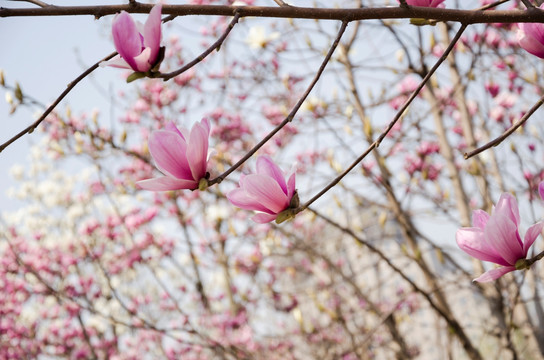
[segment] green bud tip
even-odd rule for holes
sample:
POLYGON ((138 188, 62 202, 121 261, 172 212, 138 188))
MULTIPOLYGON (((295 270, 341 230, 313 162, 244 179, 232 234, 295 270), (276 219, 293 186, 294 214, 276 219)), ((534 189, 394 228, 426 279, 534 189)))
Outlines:
POLYGON ((201 191, 203 191, 207 189, 208 187, 208 180, 206 178, 202 178, 199 180, 198 189, 201 191))
POLYGON ((516 261, 515 266, 516 270, 521 270, 529 268, 530 265, 528 260, 523 258, 516 261))

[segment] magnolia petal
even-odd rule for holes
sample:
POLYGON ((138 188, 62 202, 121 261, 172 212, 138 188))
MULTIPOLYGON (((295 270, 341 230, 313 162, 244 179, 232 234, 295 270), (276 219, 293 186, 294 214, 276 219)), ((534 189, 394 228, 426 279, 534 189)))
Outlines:
POLYGON ((472 281, 476 282, 489 282, 495 280, 500 277, 506 274, 515 270, 515 266, 503 266, 498 268, 490 270, 486 272, 477 278, 472 281))
POLYGON ((228 192, 226 196, 229 201, 234 205, 242 209, 249 210, 254 210, 272 214, 270 210, 263 206, 257 199, 250 196, 241 188, 237 188, 228 192))
POLYGON ((288 193, 287 193, 289 201, 290 201, 294 194, 296 186, 296 174, 293 172, 289 178, 288 180, 287 187, 288 193))
POLYGON ((141 36, 137 29, 134 21, 130 15, 127 12, 123 11, 121 13, 115 16, 112 26, 112 34, 115 47, 120 56, 128 63, 130 67, 136 71, 139 71, 133 59, 141 53, 142 49, 142 41, 141 36))
POLYGON ((483 230, 490 216, 488 213, 482 210, 474 210, 472 216, 472 222, 473 226, 483 230))
POLYGON ((150 12, 143 29, 144 45, 145 47, 150 49, 150 53, 149 62, 151 66, 155 65, 159 51, 160 47, 161 37, 161 18, 162 4, 156 4, 150 12))
POLYGON ((279 213, 288 207, 290 199, 287 199, 287 195, 283 191, 279 184, 272 178, 268 176, 259 174, 252 174, 246 176, 240 180, 240 187, 251 197, 258 199, 259 202, 272 213, 279 213))
POLYGON ((487 261, 507 266, 509 264, 498 254, 496 250, 488 245, 485 240, 484 231, 475 227, 470 228, 462 228, 456 231, 456 241, 460 249, 467 253, 469 255, 483 261, 487 261))
POLYGON ((285 176, 283 172, 274 162, 270 157, 266 155, 262 155, 257 158, 256 167, 257 174, 266 175, 274 179, 282 189, 287 196, 288 192, 287 186, 285 180, 285 176))
POLYGON ((155 178, 151 179, 143 180, 136 182, 136 185, 142 189, 154 191, 167 191, 185 189, 195 189, 198 187, 198 183, 196 181, 192 180, 175 179, 170 177, 163 177, 155 178))
POLYGON ((498 254, 510 265, 514 265, 518 259, 525 257, 522 246, 520 243, 518 231, 516 224, 512 221, 510 217, 502 215, 501 213, 495 213, 488 221, 484 233, 486 242, 497 251, 498 254))
POLYGON ((111 59, 112 60, 104 61, 100 62, 99 66, 102 67, 109 66, 117 68, 130 69, 132 69, 124 59, 122 59, 118 54, 117 56, 111 59))
POLYGON ((151 68, 150 60, 151 50, 150 48, 145 48, 140 54, 133 59, 136 67, 135 71, 136 70, 140 72, 146 72, 150 70, 151 68))
POLYGON ((540 58, 544 58, 544 45, 533 38, 525 34, 524 34, 520 37, 518 37, 518 41, 521 47, 531 54, 532 54, 540 58))
POLYGON ((149 145, 149 150, 155 162, 158 169, 166 175, 179 179, 190 180, 199 180, 193 178, 186 156, 187 146, 184 140, 174 132, 166 130, 158 130, 151 133, 148 143, 149 145))
POLYGON ((186 141, 186 139, 182 134, 178 128, 176 126, 173 121, 171 121, 165 126, 165 130, 171 131, 176 133, 186 141))
POLYGON ((517 202, 515 197, 509 193, 503 193, 495 207, 493 214, 502 215, 507 217, 518 227, 520 223, 520 216, 517 202))
POLYGON ((209 134, 206 130, 206 128, 199 123, 195 123, 191 130, 187 148, 187 160, 191 170, 192 176, 195 180, 205 177, 207 167, 208 149, 208 140, 209 134))
POLYGON ((277 218, 277 214, 258 213, 252 217, 252 220, 258 223, 267 223, 273 221, 277 218))
POLYGON ((539 183, 539 187, 538 188, 539 194, 542 200, 544 200, 544 181, 543 181, 539 183))
POLYGON ((526 257, 529 249, 532 245, 536 239, 541 233, 544 226, 544 222, 538 222, 538 223, 531 226, 527 231, 524 237, 524 241, 523 246, 524 257, 526 257))

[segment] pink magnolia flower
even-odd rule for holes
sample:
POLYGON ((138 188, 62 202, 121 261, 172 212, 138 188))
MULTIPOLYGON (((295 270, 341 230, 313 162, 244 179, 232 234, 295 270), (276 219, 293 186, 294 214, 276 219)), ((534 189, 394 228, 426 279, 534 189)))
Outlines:
POLYGON ((162 4, 157 4, 152 8, 145 25, 134 21, 128 13, 123 11, 115 16, 112 26, 112 33, 115 46, 119 56, 103 64, 121 68, 131 69, 137 72, 146 72, 152 69, 159 64, 162 56, 160 55, 161 29, 161 16, 162 4))
MULTIPOLYGON (((517 34, 517 38, 520 46, 530 53, 541 58, 544 58, 544 24, 540 23, 519 23, 519 30, 517 34)), ((540 5, 540 9, 544 9, 544 4, 540 5)))
POLYGON ((260 211, 251 218, 256 222, 261 223, 266 223, 275 220, 281 212, 290 208, 294 208, 298 206, 298 199, 295 188, 295 172, 291 174, 286 182, 285 176, 281 169, 277 166, 269 156, 259 156, 256 163, 257 173, 244 176, 241 177, 239 183, 240 187, 230 191, 227 195, 228 200, 234 205, 242 209, 260 211))
POLYGON ((445 0, 406 0, 406 3, 411 6, 426 7, 431 7, 435 8, 442 4, 445 0))
POLYGON ((503 193, 491 216, 483 210, 474 210, 472 219, 473 227, 461 228, 456 232, 456 240, 459 247, 468 254, 480 260, 492 262, 502 266, 487 271, 473 281, 488 282, 496 279, 509 272, 516 270, 516 262, 527 257, 528 251, 542 230, 544 223, 540 222, 530 227, 527 231, 522 242, 519 232, 520 216, 516 200, 510 193, 503 193))
POLYGON ((162 130, 153 131, 150 136, 148 142, 151 155, 157 167, 165 176, 157 178, 138 181, 137 184, 141 189, 156 191, 165 191, 183 189, 195 189, 199 187, 200 180, 207 177, 207 164, 209 156, 208 147, 208 139, 210 131, 209 122, 205 119, 199 123, 195 123, 190 132, 183 128, 180 130, 171 122, 162 130))
POLYGON ((542 181, 541 183, 540 181, 538 188, 539 194, 542 200, 544 200, 544 181, 542 181))

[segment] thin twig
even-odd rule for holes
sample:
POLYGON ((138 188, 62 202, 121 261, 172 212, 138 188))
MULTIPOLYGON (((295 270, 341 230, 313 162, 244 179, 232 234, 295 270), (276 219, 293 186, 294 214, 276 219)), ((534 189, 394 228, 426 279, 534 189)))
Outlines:
POLYGON ((305 100, 321 76, 326 66, 329 62, 341 38, 344 33, 349 22, 347 21, 343 21, 339 31, 335 39, 312 81, 302 96, 285 119, 277 126, 265 137, 247 153, 235 164, 223 173, 208 182, 209 185, 222 182, 227 176, 238 168, 254 154, 279 131, 286 125, 291 122, 305 100))
POLYGON ((447 58, 464 31, 465 31, 468 25, 463 24, 458 31, 455 36, 452 40, 447 48, 439 59, 422 80, 418 86, 413 92, 397 113, 394 118, 389 124, 385 131, 381 134, 377 141, 377 148, 379 146, 387 134, 393 127, 397 122, 403 115, 406 110, 412 102, 417 96, 433 74, 435 73, 438 68, 447 58))
POLYGON ((213 51, 220 48, 234 26, 238 21, 240 17, 240 13, 236 12, 233 18, 226 29, 222 36, 201 54, 196 58, 192 61, 181 68, 175 71, 169 73, 163 74, 158 75, 157 78, 161 78, 166 81, 186 71, 194 66, 203 60, 213 51))
POLYGON ((102 61, 106 61, 112 58, 117 55, 117 52, 113 52, 107 56, 97 62, 85 71, 70 83, 69 83, 67 87, 61 94, 45 111, 36 121, 20 132, 1 145, 0 146, 0 153, 8 146, 26 134, 32 133, 60 102, 80 81, 86 77, 96 69, 97 69, 102 61))
POLYGON ((542 96, 524 116, 517 122, 500 136, 480 147, 479 147, 472 151, 464 154, 464 158, 468 159, 490 148, 498 145, 502 142, 513 133, 527 121, 532 115, 544 102, 544 96, 542 96))
POLYGON ((282 0, 274 0, 274 2, 280 6, 292 6, 286 3, 282 0))
MULTIPOLYGON (((104 58, 93 65, 84 72, 69 84, 65 90, 61 94, 45 111, 35 122, 11 138, 0 146, 0 153, 8 146, 26 134, 32 133, 39 125, 55 108, 66 95, 83 79, 99 67, 99 64, 112 58, 118 54, 117 52, 113 52, 104 58)), ((177 16, 171 15, 162 19, 162 22, 165 23, 172 20, 177 16)), ((24 0, 11 0, 14 1, 26 1, 24 0)))
POLYGON ((8 1, 13 1, 26 2, 39 6, 43 8, 47 7, 52 6, 52 5, 45 3, 39 0, 10 0, 8 1))
POLYGON ((345 170, 329 184, 317 194, 303 205, 296 209, 296 213, 303 211, 315 201, 336 185, 373 150, 379 146, 381 142, 391 130, 395 124, 402 116, 404 112, 415 98, 426 83, 438 68, 446 59, 468 25, 467 24, 463 24, 440 58, 422 80, 419 85, 412 93, 410 97, 399 110, 394 118, 387 127, 375 141, 368 147, 366 151, 362 154, 345 170))
POLYGON ((528 9, 535 8, 535 6, 528 0, 521 0, 521 1, 527 8, 528 9))

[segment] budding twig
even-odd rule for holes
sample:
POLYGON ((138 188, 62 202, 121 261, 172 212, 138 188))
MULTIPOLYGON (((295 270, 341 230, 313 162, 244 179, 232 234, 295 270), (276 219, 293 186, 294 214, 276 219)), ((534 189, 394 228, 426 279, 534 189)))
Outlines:
POLYGON ((542 96, 533 106, 528 112, 524 114, 522 118, 500 136, 480 147, 479 147, 472 151, 464 154, 464 158, 468 159, 490 148, 498 145, 502 142, 513 133, 527 121, 532 115, 544 102, 544 96, 542 96))
POLYGON ((68 93, 82 80, 99 67, 99 63, 109 60, 118 54, 115 51, 107 56, 97 62, 85 71, 70 83, 69 83, 67 87, 61 94, 44 112, 36 121, 14 136, 4 143, 0 145, 0 153, 7 147, 14 142, 26 134, 29 134, 33 132, 53 110, 68 93))
POLYGON ((240 159, 237 163, 232 166, 223 173, 215 178, 209 181, 209 185, 222 182, 227 176, 238 168, 254 154, 279 131, 286 125, 293 120, 294 117, 313 88, 321 76, 326 66, 329 62, 340 40, 346 29, 349 22, 347 21, 343 21, 339 31, 335 39, 312 81, 304 93, 295 105, 287 117, 266 136, 240 159))
POLYGON ((165 81, 170 79, 176 76, 181 74, 194 66, 206 58, 209 54, 215 50, 220 48, 234 26, 238 21, 241 15, 237 10, 234 16, 225 31, 220 38, 209 47, 205 51, 192 61, 181 68, 177 70, 172 72, 159 75, 157 77, 165 80, 165 81))
POLYGON ((414 91, 409 98, 397 113, 395 117, 377 139, 346 169, 330 183, 311 199, 297 209, 296 213, 303 211, 315 201, 336 185, 372 151, 377 148, 385 137, 390 131, 398 120, 400 119, 404 112, 430 78, 438 68, 446 59, 468 25, 467 24, 463 24, 442 55, 439 59, 423 79, 419 85, 414 91))
POLYGON ((51 5, 46 3, 39 0, 9 0, 12 1, 27 2, 38 6, 43 8, 51 6, 51 5))

